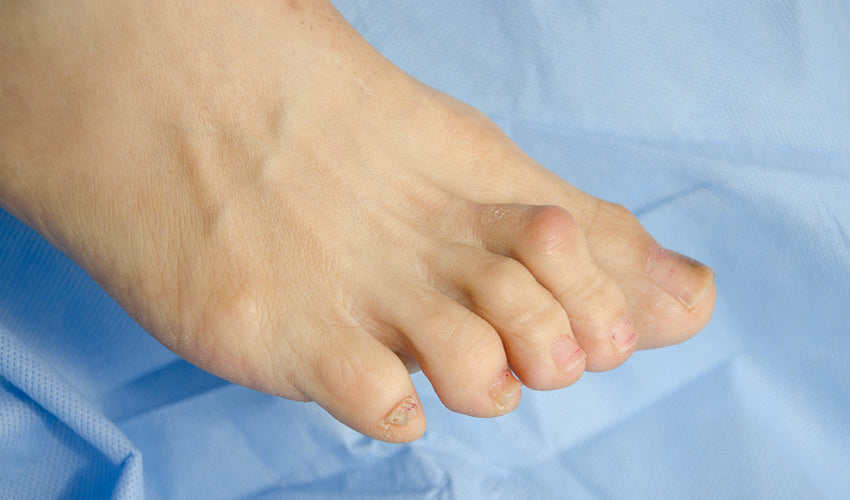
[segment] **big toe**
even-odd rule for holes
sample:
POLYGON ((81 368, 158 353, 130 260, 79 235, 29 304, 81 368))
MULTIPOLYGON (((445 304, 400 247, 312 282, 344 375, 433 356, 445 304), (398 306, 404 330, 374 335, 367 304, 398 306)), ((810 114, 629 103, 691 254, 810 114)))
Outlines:
POLYGON ((692 337, 708 324, 714 309, 717 293, 714 281, 714 273, 711 268, 691 258, 662 247, 643 227, 633 214, 622 206, 601 201, 587 230, 590 247, 600 264, 615 280, 624 292, 639 333, 638 348, 655 348, 682 342, 692 337))

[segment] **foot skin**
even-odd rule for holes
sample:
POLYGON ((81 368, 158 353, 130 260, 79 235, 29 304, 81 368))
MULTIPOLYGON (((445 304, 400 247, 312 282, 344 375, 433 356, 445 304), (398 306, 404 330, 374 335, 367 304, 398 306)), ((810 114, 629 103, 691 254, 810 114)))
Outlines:
POLYGON ((373 50, 326 1, 258 1, 250 3, 173 1, 128 2, 91 0, 62 6, 2 1, 0 75, 0 202, 78 262, 153 336, 191 363, 241 385, 294 400, 314 400, 342 422, 371 437, 393 442, 413 441, 425 431, 425 416, 408 372, 420 367, 447 408, 472 416, 491 417, 509 413, 519 402, 521 385, 542 391, 570 386, 586 371, 611 370, 638 350, 687 340, 709 321, 716 295, 711 269, 659 246, 627 210, 579 191, 531 160, 481 113, 410 78, 373 50))

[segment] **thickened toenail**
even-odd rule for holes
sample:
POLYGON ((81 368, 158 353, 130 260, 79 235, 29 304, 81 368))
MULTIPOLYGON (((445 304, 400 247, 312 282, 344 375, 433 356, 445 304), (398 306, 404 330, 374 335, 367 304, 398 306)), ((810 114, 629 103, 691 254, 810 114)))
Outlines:
POLYGON ((612 323, 610 330, 611 339, 619 352, 624 352, 626 351, 636 344, 637 340, 636 330, 628 315, 624 314, 612 323))
POLYGON ((650 251, 645 262, 645 267, 653 280, 664 290, 675 297, 689 309, 694 308, 702 299, 713 283, 714 279, 714 273, 712 269, 691 258, 670 250, 657 246, 650 251))
POLYGON ((405 425, 417 415, 419 411, 419 404, 415 398, 411 396, 404 399, 382 420, 383 425, 401 426, 405 425))
POLYGON ((490 394, 493 400, 501 410, 508 410, 513 406, 512 403, 516 395, 520 392, 522 385, 512 374, 510 369, 506 368, 496 380, 490 388, 490 394))

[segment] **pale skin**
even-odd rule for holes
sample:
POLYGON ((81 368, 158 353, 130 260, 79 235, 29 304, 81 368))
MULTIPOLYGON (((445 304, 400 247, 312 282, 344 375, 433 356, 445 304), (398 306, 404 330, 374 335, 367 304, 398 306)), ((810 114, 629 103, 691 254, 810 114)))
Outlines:
POLYGON ((626 209, 580 191, 530 159, 480 112, 411 78, 380 55, 325 1, 143 1, 18 2, 0 1, 0 184, 0 204, 74 259, 151 335, 191 363, 236 383, 290 400, 315 401, 342 422, 370 437, 393 442, 415 441, 425 431, 425 414, 408 372, 420 367, 447 408, 470 416, 491 417, 511 412, 519 403, 522 386, 537 390, 561 389, 575 383, 583 372, 615 369, 636 350, 683 342, 707 325, 717 297, 711 269, 661 247, 626 209))

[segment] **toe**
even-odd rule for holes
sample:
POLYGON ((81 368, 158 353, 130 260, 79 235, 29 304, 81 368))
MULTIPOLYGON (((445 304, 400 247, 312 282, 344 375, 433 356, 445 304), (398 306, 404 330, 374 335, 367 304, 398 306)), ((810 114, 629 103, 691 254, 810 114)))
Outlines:
POLYGON ((440 275, 452 277, 451 287, 468 308, 492 325, 501 337, 511 367, 524 385, 537 390, 547 390, 565 387, 575 382, 583 373, 586 356, 575 340, 566 312, 549 291, 540 284, 526 267, 516 260, 473 247, 451 248, 444 261, 447 267, 440 275))
POLYGON ((301 364, 309 368, 302 371, 304 375, 298 384, 302 391, 340 421, 359 432, 379 440, 391 442, 408 442, 419 438, 424 432, 426 423, 421 404, 406 367, 394 353, 369 334, 358 327, 339 329, 319 329, 325 334, 312 337, 323 343, 313 349, 299 350, 302 354, 301 364))
POLYGON ((406 290, 378 313, 390 327, 405 339, 404 353, 415 358, 445 406, 456 412, 479 417, 494 417, 513 411, 520 400, 521 384, 509 369, 503 345, 496 331, 483 319, 451 298, 436 290, 428 288, 412 289, 408 286, 406 290))
POLYGON ((589 245, 598 261, 618 283, 626 295, 634 322, 640 332, 638 348, 650 348, 666 346, 687 340, 706 326, 711 317, 715 304, 717 291, 714 284, 714 273, 710 268, 690 258, 661 247, 628 210, 620 205, 599 201, 592 217, 593 224, 587 224, 589 245))
POLYGON ((637 333, 631 318, 625 296, 619 286, 597 263, 591 254, 582 228, 569 212, 556 206, 492 205, 481 205, 475 218, 482 243, 489 249, 512 257, 522 263, 542 286, 546 288, 566 312, 576 339, 587 355, 586 368, 592 371, 608 370, 621 364, 633 351, 637 342, 637 333))

